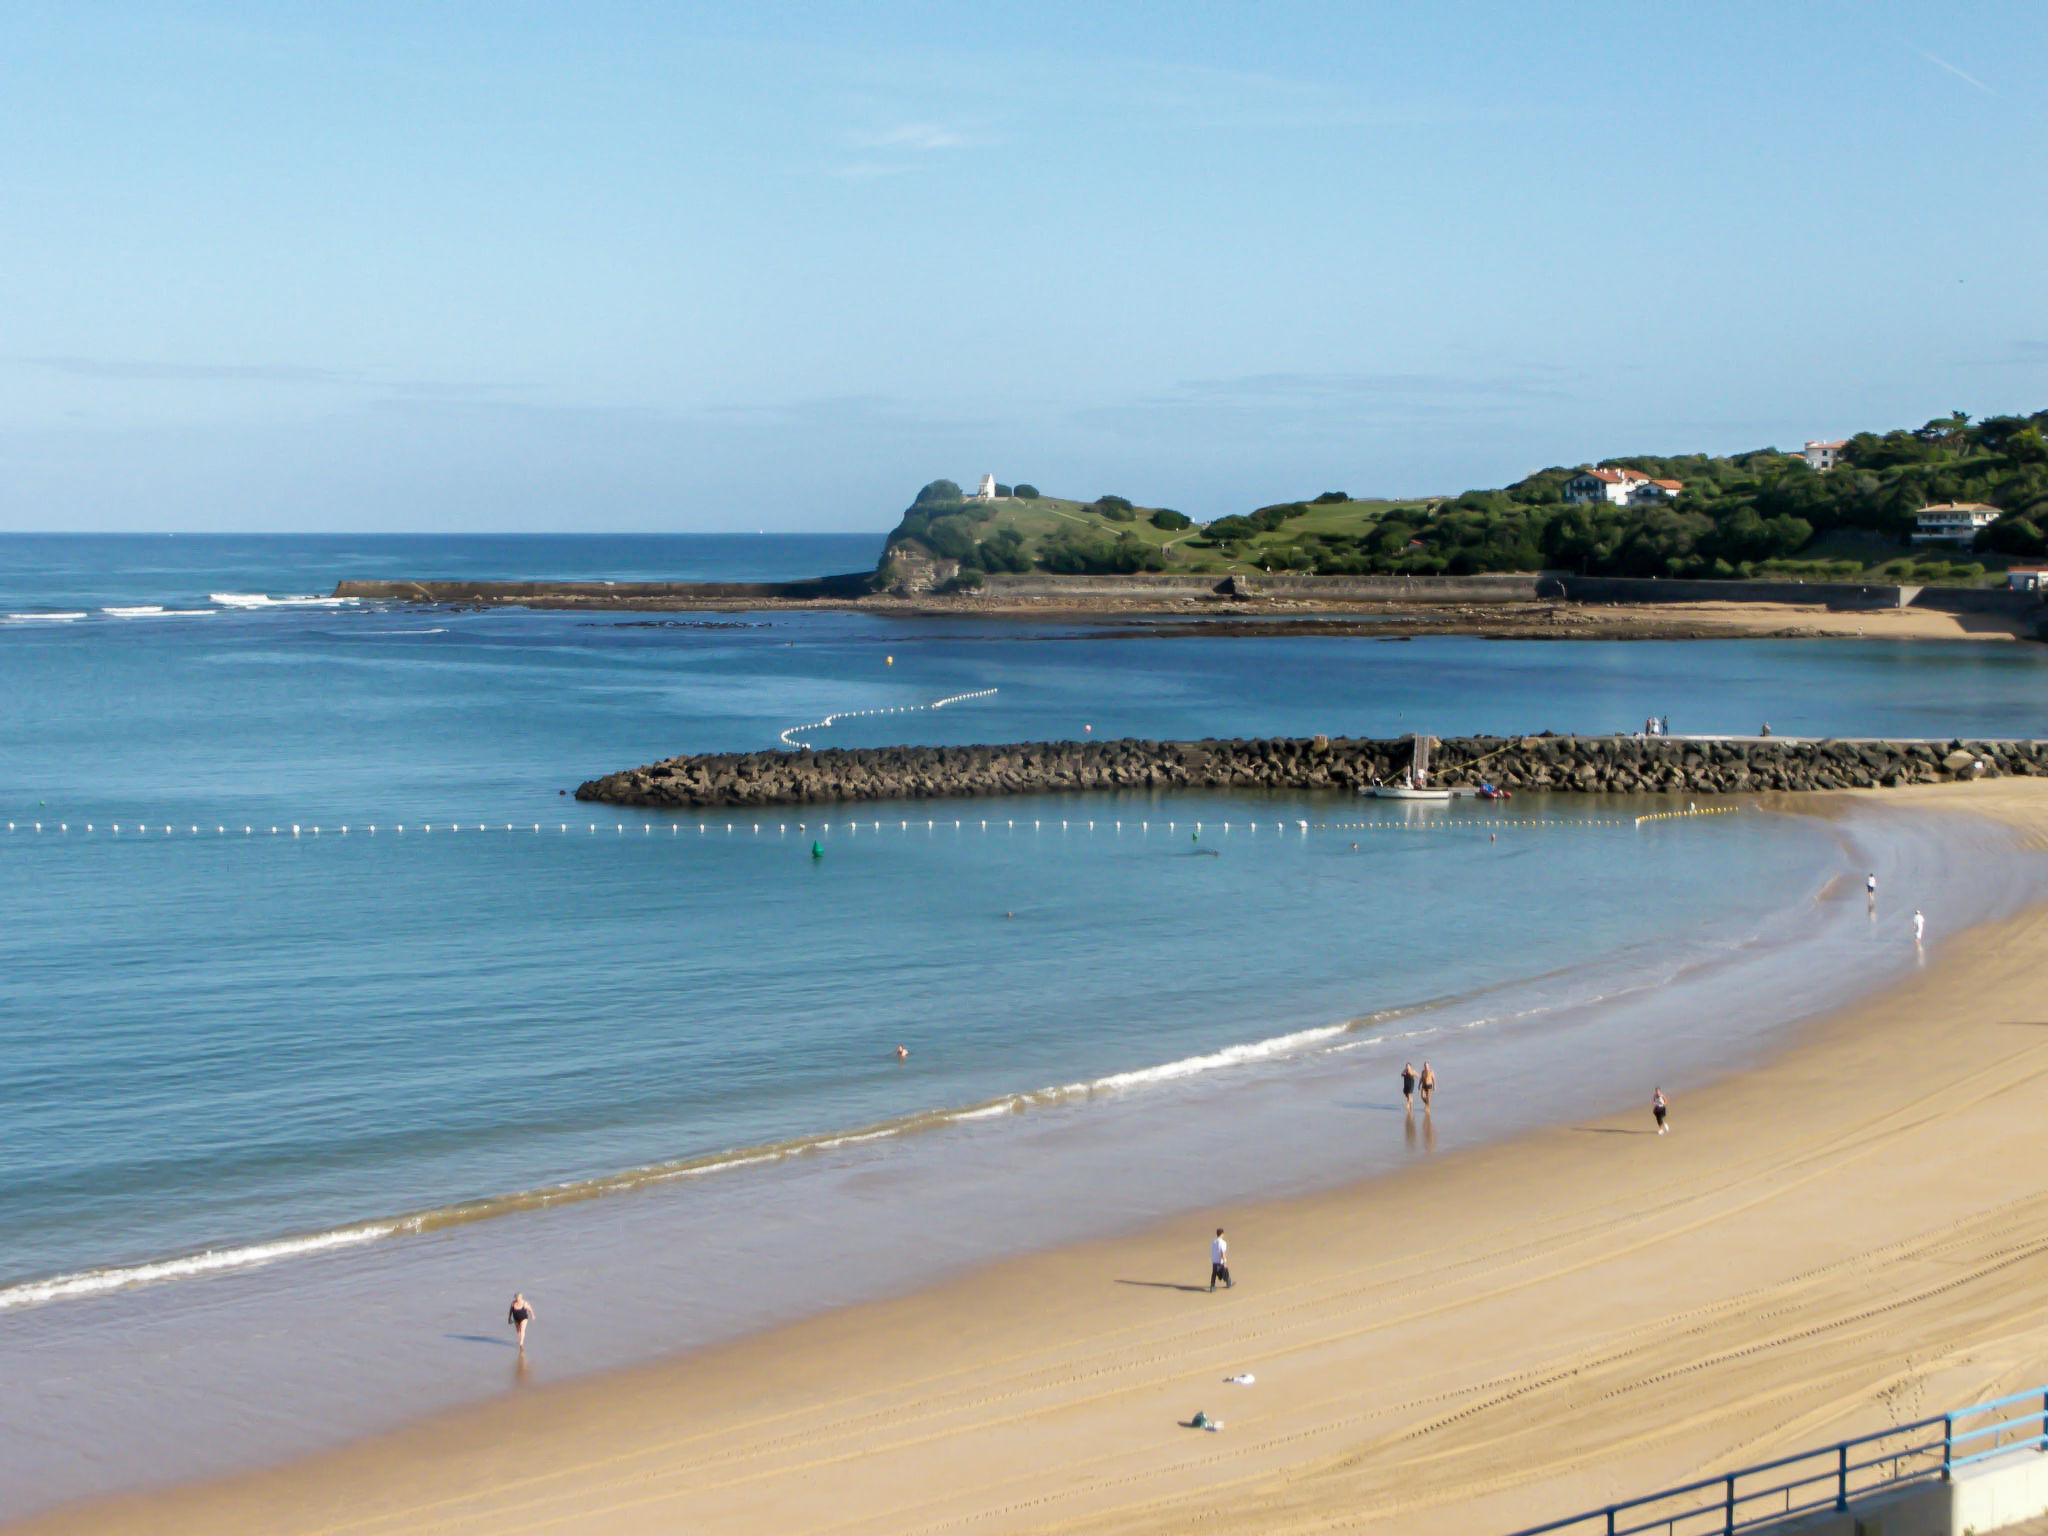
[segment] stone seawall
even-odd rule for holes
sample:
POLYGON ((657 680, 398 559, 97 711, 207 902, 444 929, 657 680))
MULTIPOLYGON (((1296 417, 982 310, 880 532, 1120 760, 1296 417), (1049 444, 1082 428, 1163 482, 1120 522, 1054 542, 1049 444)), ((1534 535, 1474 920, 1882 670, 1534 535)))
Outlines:
MULTIPOLYGON (((678 757, 586 782, 575 791, 579 801, 683 809, 817 804, 1115 790, 1184 789, 1304 789, 1355 791, 1398 776, 1411 757, 1409 741, 1319 738, 1182 741, 1131 740, 781 752, 678 757)), ((1538 735, 1439 739, 1431 751, 1438 784, 1457 787, 1489 782, 1508 789, 1697 795, 1891 786, 1975 776, 1980 761, 1985 775, 2048 775, 2048 741, 1913 742, 1538 735)))

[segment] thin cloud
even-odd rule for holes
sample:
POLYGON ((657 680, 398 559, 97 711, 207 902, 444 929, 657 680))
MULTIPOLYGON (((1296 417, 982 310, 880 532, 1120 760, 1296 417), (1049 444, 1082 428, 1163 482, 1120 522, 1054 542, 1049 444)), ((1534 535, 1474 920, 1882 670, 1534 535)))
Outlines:
POLYGON ((968 147, 972 142, 968 136, 956 130, 937 124, 925 122, 905 122, 883 130, 853 135, 853 142, 861 148, 903 150, 923 152, 943 151, 968 147))
POLYGON ((20 361, 71 377, 99 380, 137 382, 253 382, 333 385, 365 382, 362 375, 353 372, 295 365, 156 362, 63 355, 25 356, 20 361))
POLYGON ((1193 402, 1261 403, 1342 402, 1397 399, 1552 395, 1558 393, 1562 371, 1543 366, 1515 373, 1342 372, 1278 372, 1184 381, 1151 403, 1171 405, 1193 402))
POLYGON ((1999 94, 1995 89, 1963 69, 1931 52, 1921 49, 1915 49, 1921 57, 1932 64, 1954 76, 1981 92, 1995 97, 1999 94))
POLYGON ((29 355, 10 360, 74 379, 118 383, 262 384, 367 389, 413 398, 491 398, 501 393, 505 386, 458 380, 427 380, 383 377, 366 371, 281 363, 221 363, 102 358, 77 355, 29 355))
POLYGON ((872 161, 856 161, 827 168, 826 174, 842 179, 863 180, 895 176, 909 173, 914 167, 907 163, 872 161))

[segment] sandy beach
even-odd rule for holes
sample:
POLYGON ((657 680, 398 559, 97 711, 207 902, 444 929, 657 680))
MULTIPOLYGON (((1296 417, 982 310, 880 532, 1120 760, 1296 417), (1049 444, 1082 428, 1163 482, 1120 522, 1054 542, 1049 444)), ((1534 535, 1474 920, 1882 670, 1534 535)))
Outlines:
MULTIPOLYGON (((1936 950, 1910 981, 1810 1030, 1759 1068, 1698 1091, 1670 1082, 1673 1134, 1655 1137, 1646 1103, 1315 1197, 1249 1206, 991 1268, 918 1294, 832 1313, 692 1357, 549 1386, 545 1303, 535 1329, 531 1391, 258 1475, 58 1511, 16 1531, 201 1533, 834 1532, 1500 1531, 1743 1461, 2027 1386, 2048 1377, 2048 1197, 2028 1171, 2048 1148, 2048 911, 1951 937, 1929 913, 1936 950), (1207 1241, 1213 1224, 1229 1228, 1237 1288, 1207 1293, 1207 1241), (1181 1427, 1199 1409, 1225 1422, 1217 1435, 1181 1427)), ((2005 821, 2028 847, 2048 850, 2048 784, 2004 781, 1893 795, 2005 821)), ((1455 1080, 1447 1078, 1434 1118, 1460 1114, 1455 1080)), ((818 1253, 815 1285, 830 1291, 834 1256, 818 1253)), ((1909 912, 1880 911, 1909 946, 1909 912)))

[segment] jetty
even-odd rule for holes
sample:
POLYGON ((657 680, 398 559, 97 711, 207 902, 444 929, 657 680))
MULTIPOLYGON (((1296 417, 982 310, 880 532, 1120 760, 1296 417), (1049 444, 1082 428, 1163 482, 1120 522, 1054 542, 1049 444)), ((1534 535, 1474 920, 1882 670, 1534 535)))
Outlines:
MULTIPOLYGON (((575 789, 577 800, 650 808, 703 809, 1115 791, 1302 790, 1356 793, 1398 776, 1410 757, 1411 740, 1318 737, 1168 741, 1134 739, 685 755, 591 779, 575 789)), ((1704 795, 1891 787, 2005 775, 2048 776, 2048 741, 2022 739, 1949 741, 1543 734, 1526 736, 1430 738, 1434 779, 1445 787, 1473 787, 1485 781, 1510 790, 1606 794, 1704 795)))

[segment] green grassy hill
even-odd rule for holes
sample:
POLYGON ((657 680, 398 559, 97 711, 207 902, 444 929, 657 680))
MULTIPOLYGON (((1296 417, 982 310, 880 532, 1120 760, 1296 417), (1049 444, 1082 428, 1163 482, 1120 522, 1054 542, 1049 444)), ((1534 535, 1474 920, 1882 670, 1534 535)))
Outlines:
POLYGON ((1992 580, 2007 563, 2048 553, 2048 411, 1975 422, 1959 412, 1917 428, 1856 435, 1832 471, 1816 472, 1799 455, 1768 448, 1734 455, 1634 456, 1601 463, 1684 484, 1676 499, 1647 506, 1566 503, 1562 488, 1579 470, 1553 466, 1506 487, 1443 498, 1372 500, 1331 492, 1193 526, 1178 514, 1106 495, 1087 502, 1041 496, 1027 485, 990 503, 968 500, 950 480, 926 486, 889 539, 881 564, 885 581, 919 566, 972 586, 982 573, 1007 571, 1244 573, 1285 570, 1338 574, 1446 574, 1559 568, 1598 574, 1716 577, 1779 575, 1815 580, 1879 579, 1958 583, 1992 580), (1986 502, 2003 514, 1969 549, 1913 546, 1908 539, 1923 506, 1950 501, 1986 502))

